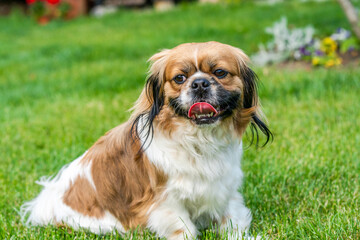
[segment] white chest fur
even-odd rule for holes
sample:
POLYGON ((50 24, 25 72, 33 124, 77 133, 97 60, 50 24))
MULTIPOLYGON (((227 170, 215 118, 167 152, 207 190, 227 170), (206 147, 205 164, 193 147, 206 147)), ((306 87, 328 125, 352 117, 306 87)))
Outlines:
POLYGON ((240 163, 242 152, 242 142, 232 137, 231 134, 225 133, 221 129, 216 127, 208 128, 201 128, 188 126, 179 130, 170 138, 165 136, 159 132, 155 130, 153 141, 146 151, 151 162, 168 176, 168 181, 165 191, 166 195, 181 202, 188 211, 192 220, 200 227, 203 225, 208 225, 210 220, 220 220, 228 205, 228 201, 241 184, 242 176, 242 172, 240 168, 240 163))

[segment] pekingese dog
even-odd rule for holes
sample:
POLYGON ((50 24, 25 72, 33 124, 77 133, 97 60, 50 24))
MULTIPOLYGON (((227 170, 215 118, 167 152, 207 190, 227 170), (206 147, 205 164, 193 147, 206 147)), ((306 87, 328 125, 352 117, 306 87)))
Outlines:
POLYGON ((61 170, 56 177, 39 181, 44 188, 36 198, 22 206, 22 215, 27 218, 27 223, 34 225, 63 224, 76 228, 85 228, 96 233, 104 233, 116 230, 122 232, 137 228, 147 228, 158 236, 173 240, 195 238, 201 230, 213 225, 233 236, 240 237, 250 226, 251 214, 238 190, 243 176, 240 166, 242 154, 242 137, 248 125, 254 130, 260 129, 266 136, 268 141, 272 135, 262 117, 257 94, 256 75, 248 66, 248 57, 238 48, 216 42, 186 43, 169 50, 164 50, 152 56, 149 76, 145 87, 133 108, 133 113, 130 120, 111 130, 97 141, 89 150, 61 170))

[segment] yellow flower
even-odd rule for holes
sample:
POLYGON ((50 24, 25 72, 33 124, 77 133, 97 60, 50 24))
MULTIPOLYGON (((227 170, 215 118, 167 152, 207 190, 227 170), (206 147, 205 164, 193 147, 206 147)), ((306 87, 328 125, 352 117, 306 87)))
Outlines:
POLYGON ((329 59, 327 62, 326 60, 325 67, 331 67, 335 65, 335 63, 334 59, 329 59))
POLYGON ((320 61, 319 57, 313 57, 312 59, 312 63, 314 66, 319 65, 320 61))
POLYGON ((337 44, 332 38, 328 37, 327 37, 323 39, 321 43, 320 48, 322 51, 326 53, 326 55, 330 55, 335 52, 337 48, 337 44))
POLYGON ((342 64, 342 59, 340 58, 336 58, 335 61, 335 65, 339 65, 342 64))

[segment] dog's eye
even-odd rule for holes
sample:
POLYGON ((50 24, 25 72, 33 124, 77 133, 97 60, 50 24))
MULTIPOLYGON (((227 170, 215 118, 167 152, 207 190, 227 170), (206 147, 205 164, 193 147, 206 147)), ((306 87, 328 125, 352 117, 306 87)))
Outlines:
POLYGON ((178 84, 181 84, 185 82, 186 78, 186 76, 181 74, 180 74, 176 76, 172 79, 178 84))
POLYGON ((228 73, 229 72, 225 72, 227 71, 220 69, 216 69, 218 70, 215 70, 213 74, 218 78, 220 79, 225 77, 228 73))

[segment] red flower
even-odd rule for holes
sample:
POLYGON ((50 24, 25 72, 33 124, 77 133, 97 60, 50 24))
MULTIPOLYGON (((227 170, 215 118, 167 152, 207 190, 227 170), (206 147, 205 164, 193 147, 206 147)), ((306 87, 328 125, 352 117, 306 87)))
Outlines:
POLYGON ((59 3, 61 1, 59 0, 46 0, 47 3, 52 4, 54 5, 59 3))
POLYGON ((26 0, 27 4, 29 4, 29 5, 34 3, 38 1, 42 2, 46 2, 50 4, 54 5, 58 4, 61 0, 26 0))

